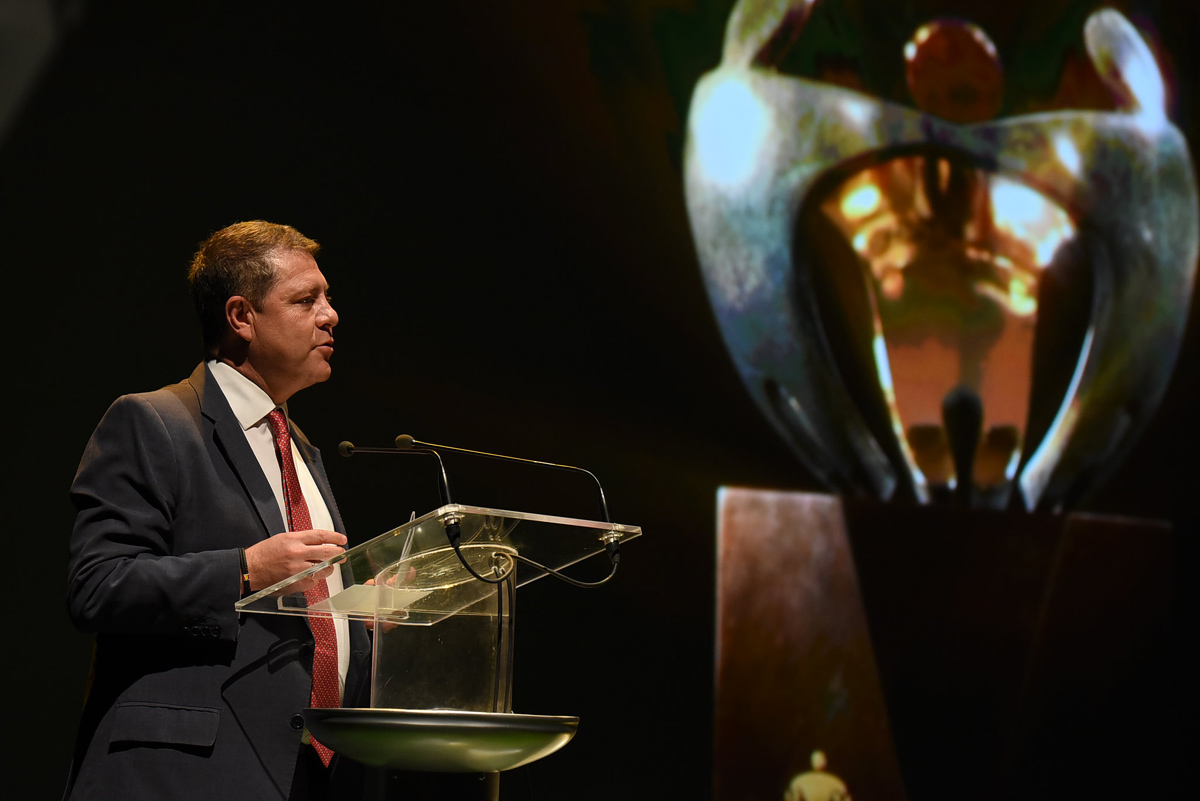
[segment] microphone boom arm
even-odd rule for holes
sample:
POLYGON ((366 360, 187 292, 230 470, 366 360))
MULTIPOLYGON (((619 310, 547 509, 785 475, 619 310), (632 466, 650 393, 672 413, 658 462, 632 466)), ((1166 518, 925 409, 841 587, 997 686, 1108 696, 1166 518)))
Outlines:
POLYGON ((420 451, 424 449, 434 452, 441 450, 462 453, 504 461, 518 462, 585 474, 590 477, 597 486, 602 514, 604 523, 611 523, 604 490, 598 478, 589 470, 575 466, 559 464, 538 460, 528 459, 426 442, 414 439, 411 435, 401 434, 395 440, 397 450, 404 451, 420 451))
MULTIPOLYGON (((356 453, 394 454, 399 453, 417 453, 433 455, 438 461, 440 472, 439 491, 444 505, 451 505, 448 480, 443 461, 438 451, 443 450, 507 461, 529 464, 585 474, 590 477, 597 486, 604 523, 611 524, 604 490, 597 477, 590 471, 579 467, 497 454, 415 440, 411 435, 402 434, 396 437, 395 448, 359 447, 348 441, 341 442, 338 447, 339 454, 346 458, 356 453)), ((613 530, 605 539, 605 550, 611 565, 611 572, 603 579, 593 582, 583 582, 567 576, 559 571, 517 555, 506 555, 511 560, 519 561, 577 587, 596 587, 606 583, 615 577, 620 560, 619 538, 613 530)), ((489 578, 481 575, 469 564, 460 551, 461 533, 457 516, 451 516, 444 521, 447 536, 463 567, 477 579, 487 583, 497 584, 506 581, 510 574, 506 573, 496 578, 489 578)))

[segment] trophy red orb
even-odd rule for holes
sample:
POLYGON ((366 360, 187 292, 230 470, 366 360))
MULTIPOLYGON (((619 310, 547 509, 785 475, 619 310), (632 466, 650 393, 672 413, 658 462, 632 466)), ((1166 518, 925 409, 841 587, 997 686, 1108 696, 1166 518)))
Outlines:
POLYGON ((908 88, 918 109, 962 125, 994 119, 1002 107, 1004 87, 1003 70, 994 45, 984 32, 974 24, 952 19, 939 19, 921 26, 905 46, 905 56, 908 88))

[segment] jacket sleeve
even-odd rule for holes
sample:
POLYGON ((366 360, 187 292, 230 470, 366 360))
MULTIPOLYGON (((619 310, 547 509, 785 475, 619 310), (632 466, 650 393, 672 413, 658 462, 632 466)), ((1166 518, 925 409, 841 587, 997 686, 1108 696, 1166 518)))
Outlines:
POLYGON ((143 395, 119 397, 101 420, 84 453, 70 493, 77 512, 71 539, 67 597, 69 614, 76 627, 89 632, 170 635, 236 640, 238 629, 234 605, 240 594, 240 567, 237 548, 180 552, 177 512, 189 478, 189 467, 160 411, 143 395))

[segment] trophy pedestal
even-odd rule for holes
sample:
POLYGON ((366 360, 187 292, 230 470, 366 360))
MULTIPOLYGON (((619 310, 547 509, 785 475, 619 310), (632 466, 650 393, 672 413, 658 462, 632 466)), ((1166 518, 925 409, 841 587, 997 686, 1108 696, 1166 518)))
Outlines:
POLYGON ((780 798, 801 774, 836 776, 855 798, 1079 798, 1113 784, 1114 775, 1144 772, 1167 684, 1160 662, 1169 618, 1172 531, 1164 523, 1081 515, 1061 516, 850 502, 829 495, 724 489, 719 514, 715 799, 780 798), (823 771, 813 767, 819 750, 823 771))

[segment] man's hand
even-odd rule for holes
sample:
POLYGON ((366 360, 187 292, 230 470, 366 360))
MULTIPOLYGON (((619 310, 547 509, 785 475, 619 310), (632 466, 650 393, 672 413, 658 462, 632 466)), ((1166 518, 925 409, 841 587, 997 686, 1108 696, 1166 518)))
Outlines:
MULTIPOLYGON (((251 589, 257 591, 272 585, 316 564, 343 552, 348 539, 342 533, 326 530, 284 531, 245 549, 251 589)), ((329 571, 322 571, 296 586, 295 590, 306 590, 325 577, 329 571)))

